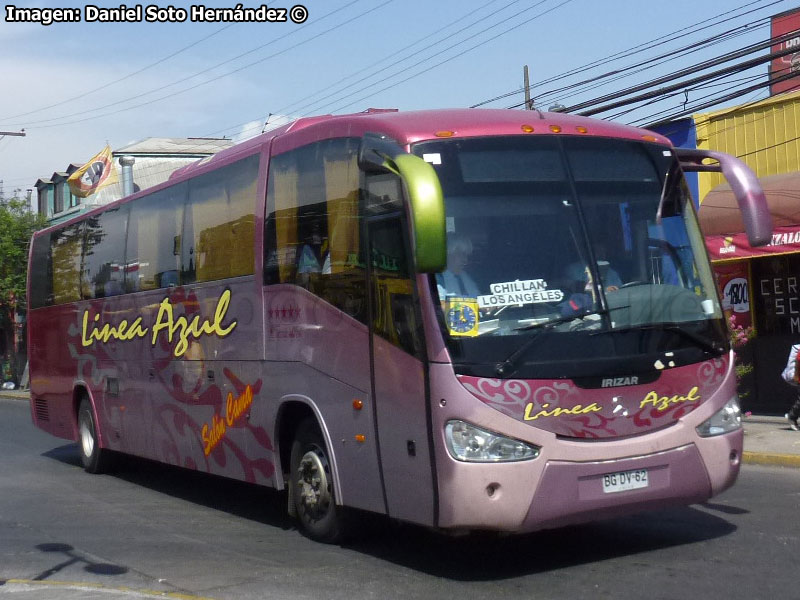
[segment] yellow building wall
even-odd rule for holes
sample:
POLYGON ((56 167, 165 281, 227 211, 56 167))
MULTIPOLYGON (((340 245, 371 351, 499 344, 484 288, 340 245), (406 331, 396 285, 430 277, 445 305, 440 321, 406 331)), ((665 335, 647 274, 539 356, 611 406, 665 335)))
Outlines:
MULTIPOLYGON (((800 170, 800 92, 792 92, 752 104, 708 113, 700 113, 693 115, 696 127, 698 149, 721 151, 739 157, 751 167, 759 177, 780 174, 800 170)), ((702 202, 708 192, 724 180, 720 173, 698 173, 699 195, 702 202)))

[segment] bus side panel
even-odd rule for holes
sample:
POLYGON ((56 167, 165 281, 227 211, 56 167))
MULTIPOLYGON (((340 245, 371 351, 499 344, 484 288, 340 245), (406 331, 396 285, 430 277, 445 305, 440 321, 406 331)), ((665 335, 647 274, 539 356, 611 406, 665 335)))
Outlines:
POLYGON ((29 347, 29 360, 31 400, 35 425, 57 437, 75 440, 77 434, 75 406, 73 400, 74 384, 76 380, 89 380, 84 374, 92 371, 81 358, 83 351, 81 343, 80 312, 75 305, 59 305, 30 311, 28 326, 31 332, 29 347))
MULTIPOLYGON (((80 361, 86 364, 84 371, 91 390, 98 417, 99 432, 104 446, 116 451, 142 456, 150 456, 149 439, 134 432, 146 431, 144 427, 133 425, 132 420, 141 418, 141 408, 147 401, 146 374, 143 361, 138 358, 142 352, 141 347, 148 342, 146 337, 129 340, 120 340, 111 338, 105 342, 96 341, 82 350, 80 361)), ((124 321, 132 325, 141 317, 135 296, 119 296, 106 299, 100 299, 82 304, 79 319, 83 322, 85 313, 87 342, 91 335, 95 323, 101 327, 105 324, 118 327, 124 321), (99 320, 93 320, 99 314, 99 320)))
POLYGON ((394 518, 430 526, 435 524, 435 499, 434 480, 431 463, 432 455, 429 441, 427 415, 428 411, 424 369, 421 361, 376 334, 373 338, 375 390, 380 436, 380 445, 389 515, 394 518))
POLYGON ((301 401, 313 408, 327 441, 334 462, 335 478, 339 492, 338 503, 380 513, 386 512, 375 429, 373 399, 370 393, 370 365, 368 329, 365 325, 299 286, 287 284, 278 284, 264 288, 265 349, 268 368, 277 370, 275 377, 270 377, 267 402, 301 401))
POLYGON ((254 426, 249 419, 253 404, 261 397, 265 382, 260 366, 263 353, 261 342, 262 320, 253 277, 245 277, 226 281, 141 294, 136 298, 144 322, 151 324, 146 342, 138 345, 140 354, 134 358, 141 366, 140 380, 145 383, 141 402, 128 406, 124 434, 137 447, 149 448, 148 457, 172 464, 253 482, 272 483, 275 469, 273 442, 265 428, 254 426), (192 322, 202 335, 184 334, 192 329, 192 322))

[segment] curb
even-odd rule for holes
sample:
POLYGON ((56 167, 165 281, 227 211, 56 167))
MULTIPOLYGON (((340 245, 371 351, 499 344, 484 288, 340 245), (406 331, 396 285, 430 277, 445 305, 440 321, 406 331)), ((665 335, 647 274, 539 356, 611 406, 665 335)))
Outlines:
POLYGON ((742 463, 751 464, 773 466, 778 466, 795 467, 800 468, 800 456, 796 455, 772 453, 754 452, 744 451, 742 454, 742 463))
POLYGON ((6 393, 0 392, 0 399, 5 400, 14 400, 24 402, 30 402, 30 395, 27 393, 16 393, 6 391, 6 393))

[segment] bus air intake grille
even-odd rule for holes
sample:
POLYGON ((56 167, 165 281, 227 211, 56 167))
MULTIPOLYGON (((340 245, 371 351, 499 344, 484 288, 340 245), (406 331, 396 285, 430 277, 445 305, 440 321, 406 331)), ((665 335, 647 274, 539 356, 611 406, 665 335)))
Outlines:
POLYGON ((37 421, 49 422, 49 408, 48 403, 46 399, 38 398, 34 400, 34 410, 37 421))

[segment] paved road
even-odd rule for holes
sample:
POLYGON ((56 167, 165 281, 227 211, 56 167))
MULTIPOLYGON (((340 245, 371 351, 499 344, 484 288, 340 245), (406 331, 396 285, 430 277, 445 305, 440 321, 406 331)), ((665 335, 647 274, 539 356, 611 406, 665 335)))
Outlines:
POLYGON ((0 399, 0 582, 0 595, 14 593, 19 600, 126 597, 168 597, 231 599, 270 598, 292 599, 351 598, 571 598, 713 598, 737 599, 797 597, 796 559, 800 554, 800 528, 795 524, 800 505, 800 469, 745 465, 737 486, 707 504, 520 537, 481 535, 459 538, 444 537, 419 528, 374 522, 377 535, 344 547, 319 545, 299 536, 284 515, 281 495, 265 490, 137 460, 115 475, 91 476, 80 470, 76 447, 32 428, 26 403, 0 399))

